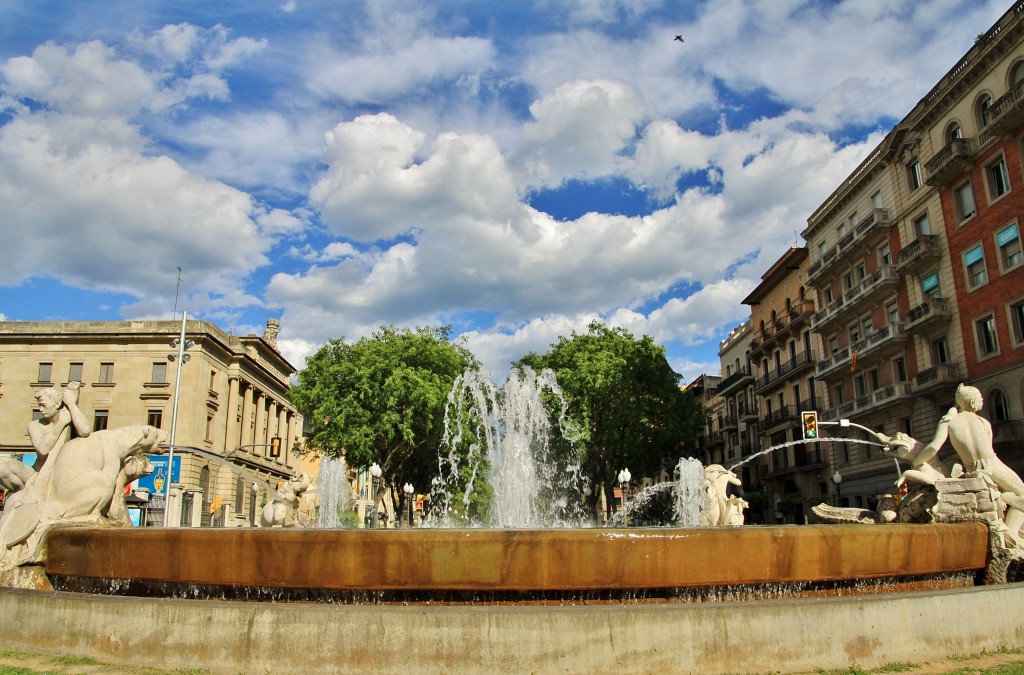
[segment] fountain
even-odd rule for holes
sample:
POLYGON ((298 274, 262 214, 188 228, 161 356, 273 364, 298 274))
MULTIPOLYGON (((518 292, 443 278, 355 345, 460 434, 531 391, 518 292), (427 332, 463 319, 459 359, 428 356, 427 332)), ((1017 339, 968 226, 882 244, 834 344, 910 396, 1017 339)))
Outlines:
MULTIPOLYGON (((110 663, 208 669, 212 672, 402 672, 412 669, 449 672, 796 672, 858 665, 864 668, 1021 645, 1020 625, 1024 625, 1024 585, 978 585, 992 578, 991 561, 1002 555, 1004 581, 1019 579, 1019 550, 1001 534, 999 506, 988 504, 989 522, 948 512, 944 522, 794 526, 693 526, 713 513, 706 488, 675 495, 674 510, 685 527, 634 528, 438 528, 387 530, 223 528, 148 528, 53 526, 46 534, 46 550, 39 562, 54 590, 0 589, 0 628, 9 647, 47 653, 72 653, 110 663)), ((988 489, 982 476, 936 480, 939 490, 962 496, 947 503, 963 503, 969 492, 980 506, 988 489)), ((681 460, 677 475, 730 482, 730 470, 681 460)), ((483 473, 521 451, 520 426, 510 440, 477 469, 483 473)), ((732 522, 720 503, 715 523, 732 522)), ((495 510, 503 520, 512 511, 503 506, 495 510)), ((473 440, 488 438, 479 427, 473 440)))

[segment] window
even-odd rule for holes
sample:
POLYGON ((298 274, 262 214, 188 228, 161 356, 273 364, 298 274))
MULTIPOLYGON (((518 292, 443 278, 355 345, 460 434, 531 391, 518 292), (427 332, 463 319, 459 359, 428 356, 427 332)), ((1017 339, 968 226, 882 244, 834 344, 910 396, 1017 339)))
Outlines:
POLYGON ((859 323, 853 323, 848 328, 849 336, 849 340, 851 347, 855 347, 855 343, 859 341, 861 336, 860 327, 859 323))
POLYGON ((37 380, 35 381, 42 383, 48 383, 52 381, 52 363, 46 362, 41 362, 38 366, 37 380))
POLYGON ((907 382, 907 375, 906 362, 904 357, 898 357, 893 360, 893 371, 896 382, 907 382))
POLYGON ((105 410, 95 410, 93 430, 98 431, 106 430, 108 426, 109 411, 105 410))
POLYGON ((1005 194, 1010 190, 1010 186, 1006 163, 1004 158, 1001 156, 996 161, 986 166, 986 173, 988 181, 988 186, 991 200, 995 200, 1005 194))
POLYGON ((859 222, 859 215, 855 212, 849 216, 848 221, 850 226, 850 230, 853 232, 859 222))
POLYGON ((151 383, 166 383, 167 366, 167 362, 154 362, 152 368, 151 383))
POLYGON ((836 406, 840 405, 845 402, 844 391, 842 385, 835 385, 833 392, 833 396, 834 402, 836 406))
POLYGON ((940 297, 939 280, 938 273, 936 272, 924 277, 921 282, 922 292, 926 295, 933 297, 940 297))
POLYGON ((946 141, 949 143, 962 138, 962 130, 958 122, 951 122, 946 131, 946 141))
POLYGON ((1011 335, 1015 346, 1020 346, 1024 345, 1024 299, 1018 299, 1010 304, 1008 309, 1011 329, 1011 335))
POLYGON ((870 314, 866 314, 861 319, 861 327, 863 335, 866 337, 870 335, 874 332, 874 328, 872 318, 870 314))
POLYGON ((205 441, 212 441, 213 435, 214 417, 208 414, 206 419, 205 436, 205 441))
POLYGON ((1014 268, 1021 264, 1022 260, 1022 248, 1017 222, 996 233, 995 239, 997 248, 999 252, 998 256, 1000 267, 1004 272, 1014 268))
POLYGON ((931 234, 930 222, 927 213, 925 213, 913 221, 916 234, 919 237, 931 234))
POLYGON ((100 363, 100 369, 98 383, 103 384, 112 384, 114 380, 113 381, 114 363, 100 363))
POLYGON ((978 244, 963 254, 963 261, 968 289, 972 290, 986 283, 987 281, 987 273, 982 246, 978 244))
POLYGON ((1015 88, 1024 78, 1024 61, 1018 61, 1013 67, 1011 73, 1011 88, 1015 88))
POLYGON ((979 358, 983 358, 998 354, 999 349, 994 315, 989 314, 975 321, 976 336, 979 358))
POLYGON ((79 363, 71 363, 69 369, 68 382, 81 382, 83 377, 83 363, 77 362, 79 363))
POLYGON ((158 428, 162 428, 162 410, 149 410, 147 417, 147 425, 158 428))
POLYGON ((976 118, 978 123, 979 129, 982 129, 988 125, 991 121, 990 110, 993 102, 991 96, 986 94, 981 97, 976 106, 976 118))
POLYGON ((910 190, 914 191, 921 187, 923 183, 920 164, 916 157, 913 161, 906 165, 908 184, 910 190))
POLYGON ((848 291, 853 287, 854 283, 853 272, 848 272, 843 275, 843 286, 844 290, 848 291))
POLYGON ((876 192, 871 196, 871 200, 873 208, 878 209, 883 208, 883 203, 882 196, 880 192, 876 192))
POLYGON ((892 264, 892 257, 890 245, 889 243, 884 243, 878 250, 879 261, 881 266, 887 266, 892 264))
POLYGON ((944 337, 936 340, 932 343, 932 353, 934 364, 945 364, 950 362, 949 350, 948 345, 947 338, 944 337))
POLYGON ((834 299, 832 288, 830 287, 824 289, 824 298, 826 306, 830 305, 834 299))
POLYGON ((880 380, 879 376, 879 372, 877 368, 871 370, 868 374, 868 378, 870 385, 871 391, 876 391, 881 388, 880 380))
POLYGON ((209 378, 209 390, 216 392, 216 376, 217 374, 215 370, 211 370, 209 378))
POLYGON ((990 408, 992 411, 993 421, 1008 421, 1010 418, 1009 404, 1006 396, 1001 390, 995 389, 989 393, 988 398, 990 402, 990 408))
POLYGON ((971 217, 975 214, 975 205, 971 183, 968 181, 956 187, 953 193, 954 205, 957 219, 961 222, 971 217))
POLYGON ((886 305, 886 317, 888 322, 894 324, 899 322, 900 318, 898 304, 895 300, 886 305))
POLYGON ((865 396, 867 392, 865 379, 863 374, 855 376, 854 380, 855 396, 859 398, 865 396))

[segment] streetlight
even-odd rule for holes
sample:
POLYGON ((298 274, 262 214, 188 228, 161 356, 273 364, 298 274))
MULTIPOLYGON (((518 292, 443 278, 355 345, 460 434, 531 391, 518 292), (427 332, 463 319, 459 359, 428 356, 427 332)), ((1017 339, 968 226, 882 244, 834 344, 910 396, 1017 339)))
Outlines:
POLYGON ((378 491, 380 486, 382 471, 381 467, 375 462, 368 468, 372 479, 372 495, 371 516, 369 528, 377 528, 377 503, 378 491))
POLYGON ((255 527, 258 520, 256 513, 256 506, 259 487, 258 483, 254 482, 251 485, 252 494, 250 502, 250 526, 255 527))
POLYGON ((619 472, 618 478, 622 492, 622 503, 624 519, 624 524, 628 525, 628 516, 626 512, 627 497, 630 479, 631 479, 631 474, 627 467, 619 472))
POLYGON ((164 497, 164 527, 168 527, 170 514, 169 497, 173 474, 174 453, 180 389, 182 365, 192 358, 184 351, 195 345, 193 341, 185 339, 186 329, 187 311, 183 311, 180 332, 180 336, 171 342, 169 346, 177 348, 177 354, 168 354, 168 360, 176 362, 176 375, 175 388, 172 407, 172 413, 168 459, 168 473, 164 497))
POLYGON ((836 490, 836 506, 840 505, 839 503, 841 495, 841 484, 843 477, 837 468, 832 477, 832 481, 834 482, 836 490))
POLYGON ((403 493, 405 494, 408 505, 408 524, 411 529, 413 526, 413 500, 414 488, 410 483, 406 483, 403 487, 403 493))

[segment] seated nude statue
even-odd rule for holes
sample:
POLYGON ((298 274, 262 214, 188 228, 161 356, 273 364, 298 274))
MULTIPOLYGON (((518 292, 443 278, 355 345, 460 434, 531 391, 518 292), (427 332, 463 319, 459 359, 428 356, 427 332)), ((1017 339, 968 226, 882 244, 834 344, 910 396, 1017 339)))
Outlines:
POLYGON ((1024 547, 1019 531, 1024 523, 1024 482, 1019 475, 996 456, 993 447, 993 435, 990 422, 978 414, 984 404, 981 393, 977 388, 960 384, 956 390, 955 399, 956 406, 952 408, 941 418, 933 440, 918 452, 913 459, 914 463, 926 462, 934 457, 948 439, 962 462, 966 477, 980 476, 987 478, 1001 493, 1002 502, 1008 507, 1004 519, 1009 534, 1020 546, 1024 547))

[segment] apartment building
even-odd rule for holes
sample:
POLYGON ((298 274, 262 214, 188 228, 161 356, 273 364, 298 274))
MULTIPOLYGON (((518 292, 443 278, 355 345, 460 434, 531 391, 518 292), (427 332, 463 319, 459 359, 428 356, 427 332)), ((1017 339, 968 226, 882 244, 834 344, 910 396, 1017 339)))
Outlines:
MULTIPOLYGON (((1019 436, 1024 355, 1020 319, 1024 292, 1018 220, 1024 186, 1020 149, 1024 108, 1019 107, 1024 77, 1024 3, 1018 3, 994 25, 811 216, 804 234, 809 252, 808 283, 815 290, 817 309, 810 324, 824 347, 814 375, 825 389, 824 421, 847 419, 865 427, 890 433, 902 431, 928 441, 940 416, 952 405, 956 385, 963 380, 981 388, 988 402, 985 413, 996 423, 1001 445, 1009 450, 1009 440, 1019 436)), ((896 475, 893 463, 869 444, 847 443, 831 449, 839 459, 843 503, 870 507, 874 495, 890 491, 896 475)), ((869 438, 864 432, 846 431, 853 440, 869 438)), ((1020 457, 1006 457, 1020 471, 1020 457)))
MULTIPOLYGON (((755 381, 754 370, 751 363, 750 346, 753 335, 751 323, 748 319, 737 327, 720 343, 719 355, 721 367, 717 391, 721 404, 722 463, 729 468, 752 456, 759 448, 757 433, 757 424, 760 408, 757 398, 753 395, 753 386, 755 381)), ((736 472, 745 486, 749 488, 757 483, 758 467, 748 462, 737 467, 736 472)))
POLYGON ((25 429, 35 411, 34 394, 47 387, 65 387, 69 381, 81 381, 79 405, 96 430, 136 424, 151 424, 170 434, 176 397, 178 406, 175 428, 175 466, 168 466, 166 455, 152 457, 156 471, 142 482, 141 494, 149 497, 148 522, 163 524, 165 485, 170 484, 170 524, 193 526, 212 524, 251 524, 258 520, 258 508, 274 496, 278 483, 297 474, 302 461, 295 449, 301 446, 302 418, 286 396, 294 369, 276 348, 278 321, 271 318, 263 335, 236 336, 227 334, 209 322, 190 320, 185 323, 187 362, 181 362, 180 386, 175 396, 177 347, 171 343, 180 336, 181 321, 69 322, 0 322, 0 453, 23 454, 34 451, 25 429))
POLYGON ((716 375, 701 374, 682 387, 683 391, 691 392, 705 413, 705 427, 703 433, 697 440, 698 445, 694 454, 706 466, 712 464, 720 464, 724 462, 722 425, 723 423, 722 400, 717 393, 718 384, 721 378, 716 375))
POLYGON ((771 495, 784 522, 806 522, 810 517, 810 507, 828 498, 830 491, 828 480, 830 461, 825 449, 816 443, 790 443, 802 439, 801 412, 821 410, 823 402, 815 376, 817 352, 811 330, 811 320, 814 313, 813 291, 806 285, 808 252, 806 248, 794 246, 785 252, 762 277, 761 283, 742 301, 751 308, 751 340, 749 344, 749 358, 753 382, 747 391, 756 397, 757 423, 756 451, 777 447, 757 465, 757 481, 765 492, 771 495))

